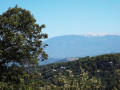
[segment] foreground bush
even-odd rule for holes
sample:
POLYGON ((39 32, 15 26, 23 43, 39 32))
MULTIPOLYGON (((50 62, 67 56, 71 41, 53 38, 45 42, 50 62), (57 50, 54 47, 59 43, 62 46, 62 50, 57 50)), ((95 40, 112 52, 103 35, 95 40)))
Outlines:
POLYGON ((20 78, 20 82, 19 84, 15 84, 9 83, 0 82, 0 88, 4 90, 8 89, 13 90, 57 90, 55 89, 60 90, 64 90, 62 89, 67 90, 87 90, 89 89, 94 90, 99 89, 103 89, 102 84, 101 86, 101 82, 100 80, 95 78, 95 77, 90 78, 88 75, 88 72, 86 72, 82 69, 81 68, 81 73, 79 77, 80 78, 75 79, 73 73, 72 75, 72 71, 69 71, 69 76, 67 77, 60 74, 53 77, 55 85, 48 82, 47 81, 43 83, 43 82, 39 80, 39 73, 37 72, 30 74, 26 74, 24 75, 24 79, 22 78, 20 78))

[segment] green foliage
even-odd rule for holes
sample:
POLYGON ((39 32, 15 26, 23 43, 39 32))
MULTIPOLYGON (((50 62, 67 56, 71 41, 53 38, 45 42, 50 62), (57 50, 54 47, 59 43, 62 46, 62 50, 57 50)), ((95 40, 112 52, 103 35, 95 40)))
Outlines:
POLYGON ((103 87, 100 80, 94 77, 90 78, 88 74, 88 72, 86 72, 82 69, 81 68, 81 73, 79 79, 78 78, 79 82, 79 86, 80 90, 84 90, 87 89, 85 90, 90 89, 91 90, 102 89, 103 87))
POLYGON ((42 39, 46 39, 48 37, 47 34, 41 33, 41 30, 46 27, 45 26, 44 24, 40 26, 37 24, 35 19, 28 10, 20 8, 16 6, 17 7, 11 8, 10 8, 0 16, 0 81, 17 81, 14 83, 18 83, 21 82, 17 79, 22 78, 22 77, 24 73, 24 69, 25 67, 38 65, 38 60, 42 60, 47 59, 48 56, 43 49, 48 44, 43 45, 42 43, 42 39))
MULTIPOLYGON (((44 81, 47 80, 52 83, 54 84, 53 80, 48 78, 52 78, 52 76, 57 75, 60 73, 62 73, 62 75, 67 76, 69 75, 67 71, 70 70, 73 72, 74 78, 74 79, 78 79, 79 76, 81 72, 81 69, 78 68, 81 67, 86 71, 88 71, 88 75, 86 76, 90 76, 85 78, 85 79, 90 77, 91 78, 91 81, 88 82, 92 82, 94 81, 91 77, 93 77, 100 78, 100 80, 102 84, 105 88, 106 89, 110 89, 110 90, 114 88, 115 86, 119 89, 120 87, 117 87, 118 81, 119 80, 120 80, 115 72, 117 70, 120 68, 120 53, 115 53, 117 54, 110 54, 100 55, 95 57, 91 57, 79 58, 79 60, 68 62, 66 62, 51 64, 43 66, 39 66, 37 69, 37 70, 42 73, 40 74, 43 75, 39 78, 44 81), (66 67, 62 69, 61 67, 66 67)), ((97 80, 98 82, 99 80, 99 79, 97 80)))
MULTIPOLYGON (((54 78, 56 85, 46 82, 43 85, 43 82, 39 80, 38 82, 36 79, 37 78, 38 80, 39 75, 38 71, 36 76, 34 73, 33 77, 35 78, 31 79, 30 78, 28 79, 27 80, 26 82, 25 79, 20 78, 20 82, 19 86, 17 83, 16 85, 10 84, 10 85, 6 83, 0 83, 1 84, 0 87, 2 89, 9 89, 7 88, 11 89, 24 90, 57 90, 55 89, 62 90, 88 90, 88 89, 92 90, 101 89, 102 85, 101 87, 101 82, 94 77, 93 78, 89 78, 88 73, 89 72, 86 72, 81 68, 82 71, 79 78, 81 79, 75 79, 72 73, 72 71, 69 71, 69 75, 68 77, 64 76, 61 74, 54 76, 54 78)), ((27 77, 28 77, 31 75, 29 74, 27 77)))
POLYGON ((116 60, 119 60, 119 54, 110 54, 106 55, 103 55, 95 57, 89 58, 89 62, 86 58, 81 58, 77 61, 70 62, 64 63, 55 64, 55 67, 54 64, 43 66, 40 68, 40 67, 33 70, 32 69, 30 73, 24 73, 23 77, 21 78, 20 76, 19 79, 20 83, 7 82, 0 82, 0 88, 5 90, 9 88, 10 90, 14 89, 12 90, 105 90, 103 89, 110 90, 119 90, 120 88, 120 70, 118 69, 120 64, 119 65, 119 61, 116 60), (112 62, 115 61, 115 63, 113 64, 107 64, 112 61, 112 62), (94 70, 95 66, 96 66, 96 70, 97 71, 92 71, 90 72, 90 70, 94 70), (112 75, 111 73, 111 69, 113 70, 112 75), (67 67, 65 68, 60 68, 62 67, 67 67), (71 65, 71 69, 70 67, 69 65, 71 65), (91 63, 92 61, 93 63, 93 64, 91 63), (100 66, 98 66, 97 65, 100 65, 100 66), (41 71, 39 70, 41 69, 41 71), (87 71, 88 69, 89 71, 87 71), (99 61, 99 64, 98 63, 99 61), (45 71, 42 71, 43 70, 45 71), (109 84, 111 85, 108 85, 109 84))
POLYGON ((115 73, 114 71, 116 78, 116 83, 114 89, 117 88, 115 89, 120 89, 120 69, 116 70, 115 69, 115 73))

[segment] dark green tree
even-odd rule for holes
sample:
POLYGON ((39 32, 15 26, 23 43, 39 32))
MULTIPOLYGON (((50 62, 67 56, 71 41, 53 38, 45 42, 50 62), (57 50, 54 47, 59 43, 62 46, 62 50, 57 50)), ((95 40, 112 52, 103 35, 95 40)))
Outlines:
POLYGON ((48 56, 43 49, 48 45, 46 44, 42 45, 42 40, 47 38, 49 36, 46 34, 41 32, 42 29, 46 27, 45 26, 44 24, 40 26, 38 25, 40 24, 36 24, 36 20, 35 19, 28 10, 20 8, 16 6, 14 8, 10 8, 5 12, 1 15, 0 16, 0 75, 1 77, 4 71, 6 72, 9 68, 13 68, 9 70, 14 70, 14 71, 18 70, 16 67, 20 69, 20 68, 24 69, 24 67, 29 66, 34 66, 38 64, 38 60, 43 60, 47 59, 48 56))

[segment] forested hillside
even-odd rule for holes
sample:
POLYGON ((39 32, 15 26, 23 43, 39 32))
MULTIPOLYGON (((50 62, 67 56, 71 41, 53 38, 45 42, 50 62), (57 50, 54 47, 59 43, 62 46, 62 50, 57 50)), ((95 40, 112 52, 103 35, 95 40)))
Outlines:
POLYGON ((110 89, 110 90, 114 87, 115 87, 120 88, 120 87, 118 87, 118 85, 120 86, 120 81, 119 83, 120 78, 116 73, 116 71, 120 69, 120 53, 115 53, 117 54, 109 54, 101 55, 94 57, 89 57, 79 58, 79 60, 67 62, 57 63, 47 65, 43 66, 41 66, 37 68, 40 73, 41 71, 41 75, 40 79, 42 79, 44 81, 48 81, 54 84, 55 84, 54 79, 54 75, 58 75, 60 73, 65 76, 68 76, 68 71, 72 71, 73 75, 74 73, 74 78, 78 78, 80 74, 81 70, 80 67, 81 67, 87 71, 88 71, 90 77, 94 77, 93 76, 101 79, 102 85, 105 86, 106 89, 110 89))
POLYGON ((16 75, 15 73, 11 76, 12 78, 7 81, 3 81, 10 76, 5 77, 4 75, 2 78, 3 82, 0 82, 0 88, 4 90, 8 89, 19 90, 17 89, 24 90, 57 90, 55 89, 62 90, 113 90, 119 90, 120 88, 120 53, 115 53, 117 54, 109 54, 101 55, 93 57, 89 57, 79 58, 79 60, 66 62, 50 64, 48 65, 34 67, 26 67, 26 71, 22 77, 14 76, 16 75))

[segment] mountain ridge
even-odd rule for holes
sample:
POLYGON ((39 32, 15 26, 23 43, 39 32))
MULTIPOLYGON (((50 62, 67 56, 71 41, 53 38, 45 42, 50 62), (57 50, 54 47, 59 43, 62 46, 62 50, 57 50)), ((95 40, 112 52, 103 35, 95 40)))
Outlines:
POLYGON ((113 53, 119 53, 120 51, 120 36, 119 34, 115 35, 116 34, 112 35, 110 35, 106 34, 108 35, 98 36, 91 36, 87 37, 82 35, 67 35, 59 36, 48 39, 42 43, 45 43, 49 45, 49 46, 45 48, 46 53, 49 55, 49 58, 57 58, 61 59, 66 58, 74 58, 78 57, 93 56, 104 54, 113 53))
MULTIPOLYGON (((68 36, 78 36, 91 37, 89 36, 93 37, 91 36, 96 37, 109 36, 120 36, 120 33, 89 33, 85 34, 75 34, 65 35, 55 36, 47 39, 47 40, 50 39, 59 37, 68 36)), ((45 41, 46 41, 46 40, 45 39, 45 41)))

